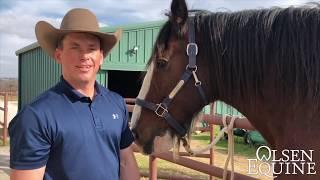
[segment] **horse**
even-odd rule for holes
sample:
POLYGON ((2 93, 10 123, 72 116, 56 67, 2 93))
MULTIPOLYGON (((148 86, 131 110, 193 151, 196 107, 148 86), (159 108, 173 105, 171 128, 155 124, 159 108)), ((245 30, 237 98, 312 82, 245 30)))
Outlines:
POLYGON ((171 4, 171 10, 168 14, 168 20, 161 29, 154 45, 153 52, 147 65, 147 72, 144 78, 142 86, 137 98, 132 117, 132 131, 136 138, 135 142, 145 154, 156 152, 160 149, 164 151, 168 149, 185 137, 190 131, 193 117, 208 103, 220 100, 234 107, 247 117, 250 122, 264 137, 275 154, 275 160, 284 160, 284 152, 292 152, 288 155, 287 163, 293 163, 303 159, 303 152, 311 152, 312 159, 304 162, 313 165, 308 174, 299 172, 290 174, 291 166, 286 173, 278 161, 275 168, 279 179, 320 179, 319 171, 320 155, 320 141, 315 140, 320 136, 320 12, 319 4, 311 4, 298 7, 256 9, 231 12, 213 12, 203 11, 189 12, 185 0, 173 0, 171 4))

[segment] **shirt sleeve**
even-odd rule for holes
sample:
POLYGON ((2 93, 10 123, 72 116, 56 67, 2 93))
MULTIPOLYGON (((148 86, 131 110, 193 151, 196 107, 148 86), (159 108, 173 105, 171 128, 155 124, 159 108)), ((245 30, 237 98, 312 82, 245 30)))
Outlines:
POLYGON ((45 166, 49 157, 50 149, 51 145, 49 134, 43 118, 41 119, 37 113, 30 106, 26 106, 25 108, 14 117, 9 126, 10 144, 10 168, 14 169, 23 170, 34 169, 39 168, 45 166))
POLYGON ((128 120, 129 120, 129 116, 128 112, 127 107, 124 101, 123 100, 124 116, 123 125, 120 144, 120 149, 124 149, 131 145, 133 143, 134 139, 132 132, 129 127, 128 120))

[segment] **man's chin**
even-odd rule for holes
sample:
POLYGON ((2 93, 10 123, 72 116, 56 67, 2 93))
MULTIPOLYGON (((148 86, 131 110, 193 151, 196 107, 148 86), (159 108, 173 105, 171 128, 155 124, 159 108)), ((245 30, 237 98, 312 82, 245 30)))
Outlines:
POLYGON ((83 75, 79 75, 77 78, 78 83, 83 84, 88 84, 94 82, 95 82, 96 79, 91 76, 90 76, 86 74, 81 74, 83 75))

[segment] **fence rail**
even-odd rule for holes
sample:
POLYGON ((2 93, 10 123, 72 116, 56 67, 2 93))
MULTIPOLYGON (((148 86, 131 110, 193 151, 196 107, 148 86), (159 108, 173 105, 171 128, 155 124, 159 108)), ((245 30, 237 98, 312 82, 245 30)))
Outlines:
POLYGON ((3 145, 6 145, 7 144, 8 132, 7 126, 8 122, 8 98, 9 94, 7 93, 0 93, 0 96, 3 96, 4 97, 3 106, 4 107, 0 107, 0 111, 3 111, 4 113, 3 118, 3 122, 0 122, 0 127, 1 125, 3 129, 2 134, 2 141, 3 145))

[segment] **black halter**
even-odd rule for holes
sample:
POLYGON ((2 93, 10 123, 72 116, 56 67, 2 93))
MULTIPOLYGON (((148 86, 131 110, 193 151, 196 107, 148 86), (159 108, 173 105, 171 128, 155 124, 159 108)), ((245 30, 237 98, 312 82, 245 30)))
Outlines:
POLYGON ((184 73, 181 77, 180 80, 176 86, 171 92, 168 97, 165 98, 161 103, 157 104, 150 102, 137 98, 135 103, 140 106, 148 109, 154 111, 157 116, 164 118, 169 125, 178 133, 180 137, 185 137, 187 130, 182 126, 172 117, 168 110, 170 104, 175 96, 187 81, 190 79, 191 75, 193 75, 195 81, 195 85, 197 88, 205 105, 207 105, 208 101, 206 97, 203 89, 201 85, 201 81, 197 78, 196 71, 197 71, 196 58, 198 51, 198 47, 195 41, 195 37, 194 18, 188 18, 188 31, 189 35, 188 36, 189 42, 186 49, 186 52, 189 58, 189 62, 184 73))

